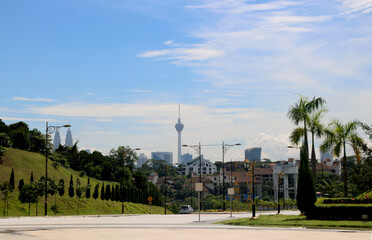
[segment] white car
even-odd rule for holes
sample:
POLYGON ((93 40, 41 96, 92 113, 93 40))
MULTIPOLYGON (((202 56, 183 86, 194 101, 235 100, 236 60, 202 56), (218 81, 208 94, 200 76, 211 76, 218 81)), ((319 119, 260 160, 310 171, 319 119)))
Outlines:
POLYGON ((180 210, 179 213, 180 214, 192 214, 194 211, 192 207, 190 206, 192 205, 183 205, 180 210))

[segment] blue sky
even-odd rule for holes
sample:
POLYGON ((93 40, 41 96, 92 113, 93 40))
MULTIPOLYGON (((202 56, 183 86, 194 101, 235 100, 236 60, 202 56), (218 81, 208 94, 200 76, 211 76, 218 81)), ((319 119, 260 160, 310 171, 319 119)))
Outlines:
MULTIPOLYGON (((372 0, 254 1, 230 0, 202 0, 198 1, 150 0, 127 1, 115 0, 76 0, 64 1, 34 0, 30 1, 1 1, 0 6, 0 78, 1 82, 0 117, 8 124, 21 120, 44 132, 45 121, 55 124, 71 123, 74 140, 78 140, 81 148, 97 149, 105 153, 121 144, 139 148, 148 155, 152 151, 172 151, 177 156, 177 137, 174 125, 177 120, 178 104, 181 104, 181 117, 185 127, 181 135, 184 144, 238 143, 242 143, 242 147, 235 147, 228 151, 227 159, 242 160, 245 147, 263 146, 263 156, 274 160, 297 156, 296 150, 287 150, 289 133, 294 127, 286 117, 289 106, 298 99, 298 94, 309 96, 320 96, 326 99, 329 110, 324 119, 325 123, 334 118, 345 121, 356 119, 371 124, 372 114, 368 109, 372 100, 372 0)), ((204 148, 205 157, 213 161, 222 159, 220 148, 204 148)), ((191 149, 183 150, 196 155, 191 149)))

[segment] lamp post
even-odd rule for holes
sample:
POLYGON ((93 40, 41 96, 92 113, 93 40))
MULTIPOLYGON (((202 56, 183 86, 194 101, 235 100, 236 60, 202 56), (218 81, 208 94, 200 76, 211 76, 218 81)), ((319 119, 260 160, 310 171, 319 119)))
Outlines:
POLYGON ((245 169, 247 172, 251 170, 252 172, 252 190, 253 198, 252 211, 252 215, 251 219, 255 219, 256 217, 255 200, 255 183, 254 166, 254 161, 250 162, 247 158, 244 162, 244 165, 245 169))
MULTIPOLYGON (((199 155, 199 183, 202 183, 201 173, 202 175, 201 166, 201 144, 200 141, 198 145, 187 145, 185 144, 181 146, 186 147, 190 147, 195 149, 193 150, 196 150, 199 155)), ((200 212, 201 207, 200 196, 200 191, 198 191, 199 201, 199 214, 200 212)), ((192 179, 192 175, 191 173, 191 177, 192 179)))
MULTIPOLYGON (((278 210, 277 214, 280 214, 280 185, 282 184, 280 184, 282 180, 281 178, 284 176, 284 172, 282 172, 278 174, 278 190, 277 195, 278 207, 277 205, 278 210)), ((284 187, 283 185, 283 189, 284 191, 284 187)), ((284 195, 284 192, 283 193, 284 195)))
POLYGON ((46 127, 45 144, 45 150, 46 160, 45 177, 45 216, 47 216, 47 196, 48 198, 47 189, 48 169, 48 140, 49 134, 52 134, 57 129, 65 127, 71 127, 71 125, 55 126, 50 126, 49 127, 48 122, 46 122, 46 127))
POLYGON ((222 182, 222 186, 223 204, 223 211, 227 210, 226 209, 226 205, 225 200, 226 202, 225 185, 225 172, 224 161, 225 155, 228 149, 233 146, 237 146, 241 145, 240 143, 234 144, 224 144, 224 140, 222 143, 222 169, 223 175, 222 182))
POLYGON ((124 147, 123 160, 123 174, 122 189, 122 193, 123 193, 121 197, 122 205, 122 214, 124 214, 124 188, 125 172, 125 159, 127 156, 127 151, 125 150, 142 150, 139 148, 130 149, 132 148, 125 149, 124 147))
POLYGON ((165 186, 164 191, 165 202, 164 203, 164 213, 166 216, 166 207, 167 197, 166 199, 167 195, 167 167, 166 160, 164 160, 165 174, 165 178, 164 182, 165 186))

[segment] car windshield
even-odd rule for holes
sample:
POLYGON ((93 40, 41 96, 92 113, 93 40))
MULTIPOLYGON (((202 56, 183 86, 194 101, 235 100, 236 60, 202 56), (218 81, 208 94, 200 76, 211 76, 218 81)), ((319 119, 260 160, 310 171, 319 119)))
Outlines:
POLYGON ((181 209, 183 210, 187 210, 189 208, 186 206, 182 206, 181 209))

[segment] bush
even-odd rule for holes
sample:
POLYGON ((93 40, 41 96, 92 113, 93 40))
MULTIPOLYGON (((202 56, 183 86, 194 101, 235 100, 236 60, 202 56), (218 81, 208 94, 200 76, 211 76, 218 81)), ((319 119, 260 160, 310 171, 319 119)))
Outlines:
POLYGON ((323 200, 323 204, 372 204, 372 199, 364 198, 366 199, 361 199, 343 198, 334 198, 330 199, 326 198, 324 199, 323 200))
POLYGON ((371 221, 372 219, 372 205, 370 204, 351 205, 345 204, 338 204, 336 205, 321 205, 315 207, 314 211, 307 215, 308 219, 329 220, 363 220, 361 215, 368 215, 366 220, 371 221))

